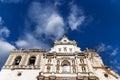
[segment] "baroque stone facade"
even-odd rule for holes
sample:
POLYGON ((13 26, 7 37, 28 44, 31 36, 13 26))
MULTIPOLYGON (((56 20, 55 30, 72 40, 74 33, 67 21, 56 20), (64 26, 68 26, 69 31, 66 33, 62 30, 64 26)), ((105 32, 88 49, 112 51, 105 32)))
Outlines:
POLYGON ((43 49, 35 49, 23 50, 25 49, 15 50, 11 51, 10 55, 9 55, 8 59, 2 69, 0 73, 0 80, 120 80, 120 77, 112 70, 109 67, 105 66, 101 58, 95 50, 87 49, 83 51, 78 47, 77 48, 77 43, 74 41, 69 40, 68 38, 64 36, 60 41, 55 41, 53 46, 50 51, 46 51, 43 49))

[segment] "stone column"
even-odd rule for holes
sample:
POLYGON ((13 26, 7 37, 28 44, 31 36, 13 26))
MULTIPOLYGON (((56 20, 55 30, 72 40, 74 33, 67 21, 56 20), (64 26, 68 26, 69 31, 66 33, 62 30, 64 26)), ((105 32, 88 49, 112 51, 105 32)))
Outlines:
POLYGON ((10 55, 7 60, 5 64, 6 65, 12 65, 16 56, 14 55, 10 55))
POLYGON ((79 56, 75 55, 75 61, 76 69, 76 73, 79 72, 79 66, 78 57, 79 56))
POLYGON ((41 60, 40 61, 41 57, 42 56, 38 55, 37 54, 35 62, 35 66, 40 66, 40 62, 41 60))
POLYGON ((56 68, 57 66, 56 65, 57 63, 55 55, 54 56, 54 57, 52 61, 52 72, 55 73, 56 72, 56 68))
POLYGON ((28 63, 30 55, 26 54, 24 57, 23 63, 22 64, 26 66, 28 65, 28 63))
POLYGON ((16 57, 16 55, 11 55, 11 61, 10 59, 8 63, 10 64, 8 65, 13 65, 14 61, 16 57))
MULTIPOLYGON (((87 57, 86 60, 87 64, 88 72, 92 73, 91 72, 93 73, 93 69, 91 64, 89 60, 88 59, 87 57)), ((89 75, 91 75, 90 73, 89 75)))
POLYGON ((28 55, 23 55, 22 59, 21 60, 19 65, 25 65, 25 62, 27 58, 26 56, 28 55))

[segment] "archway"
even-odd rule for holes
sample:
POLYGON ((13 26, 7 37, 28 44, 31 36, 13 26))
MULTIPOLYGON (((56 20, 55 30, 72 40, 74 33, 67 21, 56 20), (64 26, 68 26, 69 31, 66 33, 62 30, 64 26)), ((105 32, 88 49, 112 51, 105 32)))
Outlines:
POLYGON ((68 60, 64 60, 61 65, 62 69, 62 72, 70 72, 70 62, 68 60))
POLYGON ((19 65, 20 62, 22 57, 21 56, 17 56, 14 61, 14 65, 19 65))
POLYGON ((34 65, 35 63, 36 58, 37 57, 33 56, 29 58, 29 65, 34 65))

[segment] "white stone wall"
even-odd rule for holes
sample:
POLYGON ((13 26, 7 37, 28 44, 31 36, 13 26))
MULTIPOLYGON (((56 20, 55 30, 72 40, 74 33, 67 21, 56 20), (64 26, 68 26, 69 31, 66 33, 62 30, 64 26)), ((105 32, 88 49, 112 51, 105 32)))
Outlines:
POLYGON ((91 50, 81 51, 79 47, 78 48, 75 41, 71 41, 64 37, 64 38, 57 42, 55 42, 55 45, 50 51, 46 52, 42 52, 38 51, 38 52, 33 51, 29 51, 29 50, 25 52, 26 51, 19 50, 11 53, 6 63, 3 67, 3 68, 0 73, 0 80, 37 80, 37 78, 36 78, 39 74, 41 72, 43 76, 52 76, 63 77, 69 77, 86 76, 96 76, 100 79, 98 80, 120 80, 119 74, 118 76, 114 71, 107 69, 106 68, 103 63, 101 58, 100 57, 95 51, 91 50), (65 59, 66 60, 69 62, 70 72, 66 73, 65 74, 62 70, 62 63, 65 59), (21 55, 22 57, 20 64, 16 66, 17 65, 13 65, 14 60, 16 56, 21 55), (29 59, 29 58, 34 55, 36 57, 36 61, 34 65, 28 65, 29 59), (61 61, 60 62, 59 64, 60 68, 59 72, 57 74, 56 71, 57 60, 61 61), (50 71, 48 72, 47 68, 48 64, 50 67, 50 71), (73 66, 75 66, 76 72, 73 72, 73 66), (85 67, 85 72, 83 72, 82 67, 85 67), (84 61, 85 62, 81 62, 80 59, 83 59, 84 61), (105 77, 104 73, 105 74, 109 75, 107 76, 109 77, 105 77), (76 62, 74 63, 73 64, 73 59, 76 62), (59 48, 61 48, 61 51, 59 51, 59 48), (48 60, 51 59, 51 60, 49 63, 48 60), (18 73, 21 73, 21 75, 18 75, 18 73), (72 53, 71 51, 70 49, 72 49, 72 53), (66 48, 66 50, 63 49, 66 48), (53 55, 48 55, 51 54, 53 55), (60 44, 61 42, 61 46, 60 44), (70 44, 67 44, 68 43, 70 44))
POLYGON ((11 70, 3 69, 2 71, 1 69, 0 76, 0 80, 37 80, 37 78, 36 78, 40 71, 41 70, 11 70), (21 73, 21 76, 18 76, 18 73, 21 73))
POLYGON ((54 46, 53 49, 52 47, 50 52, 53 53, 51 52, 62 53, 68 53, 81 52, 80 50, 81 49, 76 46, 72 45, 58 45, 54 46), (63 49, 66 48, 66 51, 63 49), (61 49, 61 51, 58 50, 61 49))
POLYGON ((120 80, 120 78, 117 74, 113 73, 111 74, 106 72, 105 70, 101 69, 96 69, 98 70, 94 70, 96 76, 98 76, 100 80, 120 80), (105 77, 104 74, 108 74, 108 77, 105 77), (113 76, 114 75, 116 76, 113 76), (118 77, 118 78, 117 79, 117 77, 118 77))

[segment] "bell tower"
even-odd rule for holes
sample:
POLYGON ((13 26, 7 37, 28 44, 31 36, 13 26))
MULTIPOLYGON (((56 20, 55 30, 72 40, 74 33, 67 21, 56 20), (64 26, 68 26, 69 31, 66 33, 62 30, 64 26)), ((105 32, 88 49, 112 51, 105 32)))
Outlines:
POLYGON ((40 69, 40 61, 44 52, 45 52, 45 50, 33 49, 26 50, 22 49, 18 50, 15 50, 11 51, 11 53, 8 58, 4 66, 3 65, 3 69, 32 69, 30 68, 35 69, 40 69))

